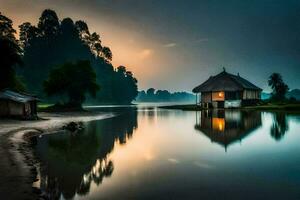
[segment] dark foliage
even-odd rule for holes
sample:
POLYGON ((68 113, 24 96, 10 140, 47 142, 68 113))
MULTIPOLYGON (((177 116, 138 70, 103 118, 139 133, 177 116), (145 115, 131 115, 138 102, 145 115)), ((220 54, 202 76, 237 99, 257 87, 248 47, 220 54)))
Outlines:
POLYGON ((13 26, 12 20, 0 14, 0 90, 7 88, 15 89, 16 90, 23 90, 25 86, 21 83, 20 79, 16 76, 15 69, 16 66, 22 64, 22 50, 18 43, 17 38, 16 40, 15 35, 16 31, 13 29, 12 24, 13 26))
POLYGON ((81 104, 85 101, 86 97, 85 96, 87 93, 94 97, 96 96, 96 93, 99 88, 96 82, 96 75, 93 69, 90 65, 90 61, 79 61, 75 63, 66 63, 58 67, 51 70, 48 79, 44 83, 44 89, 47 95, 51 96, 56 95, 63 96, 67 96, 67 105, 74 107, 81 107, 81 104))
POLYGON ((281 75, 278 73, 274 73, 269 77, 268 84, 272 89, 273 90, 272 95, 272 99, 275 100, 285 100, 285 96, 289 89, 288 85, 285 84, 283 80, 281 75))
POLYGON ((38 25, 35 26, 27 22, 20 25, 20 41, 24 49, 24 70, 20 70, 20 74, 24 76, 26 82, 29 90, 37 94, 42 97, 45 97, 42 86, 43 81, 47 78, 50 71, 54 66, 61 65, 67 62, 73 62, 79 60, 89 60, 97 75, 97 83, 101 85, 101 89, 96 96, 96 100, 88 99, 88 101, 95 103, 130 103, 135 97, 133 89, 137 95, 137 82, 130 71, 131 76, 127 76, 127 72, 121 74, 113 67, 111 63, 113 56, 111 50, 107 47, 103 46, 99 34, 95 33, 90 33, 88 26, 84 21, 79 20, 74 23, 72 19, 66 18, 60 22, 55 12, 51 10, 45 10, 39 19, 38 25), (122 85, 123 91, 118 90, 122 85))

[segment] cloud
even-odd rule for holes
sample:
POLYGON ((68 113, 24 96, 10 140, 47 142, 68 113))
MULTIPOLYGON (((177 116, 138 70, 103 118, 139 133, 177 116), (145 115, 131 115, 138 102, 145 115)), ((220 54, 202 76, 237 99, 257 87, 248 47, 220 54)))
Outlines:
POLYGON ((201 38, 195 41, 195 43, 197 43, 208 42, 210 40, 207 38, 201 38))
POLYGON ((167 48, 171 48, 177 46, 177 44, 175 43, 170 43, 162 45, 167 48))
POLYGON ((174 158, 168 158, 167 160, 172 163, 174 164, 178 164, 179 162, 180 161, 174 158))
MULTIPOLYGON (((197 40, 184 43, 181 43, 180 46, 183 46, 193 44, 197 44, 205 42, 207 42, 210 40, 207 38, 199 38, 201 39, 197 39, 197 40)), ((168 48, 172 48, 180 45, 177 43, 166 43, 168 44, 164 44, 163 47, 168 48)))
POLYGON ((201 163, 196 161, 196 162, 193 163, 197 166, 197 167, 209 169, 213 169, 215 167, 204 163, 201 163))
POLYGON ((138 55, 140 59, 144 59, 149 58, 152 54, 153 56, 153 50, 151 49, 144 49, 138 54, 140 55, 138 55))

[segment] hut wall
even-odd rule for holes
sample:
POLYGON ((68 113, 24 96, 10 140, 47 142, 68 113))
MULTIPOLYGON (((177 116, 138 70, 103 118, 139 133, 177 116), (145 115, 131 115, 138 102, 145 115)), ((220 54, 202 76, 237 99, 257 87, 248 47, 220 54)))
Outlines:
POLYGON ((241 100, 225 100, 224 107, 225 108, 237 108, 241 106, 241 100))
POLYGON ((225 93, 221 91, 219 92, 212 92, 212 101, 224 101, 225 99, 225 93))
POLYGON ((201 95, 201 102, 204 103, 210 103, 211 101, 211 92, 202 92, 201 95))
POLYGON ((248 90, 244 90, 243 93, 243 99, 260 99, 260 91, 248 90))
POLYGON ((30 105, 31 113, 32 115, 36 115, 37 113, 37 102, 36 101, 32 101, 31 103, 30 101, 30 105))
POLYGON ((24 114, 27 116, 31 115, 32 113, 31 106, 30 102, 28 102, 24 104, 25 112, 24 114))
POLYGON ((0 100, 0 116, 8 116, 9 114, 9 110, 8 101, 2 100, 0 100))
POLYGON ((24 113, 24 104, 20 103, 18 103, 10 101, 11 102, 8 102, 9 111, 9 115, 14 116, 22 116, 24 113))

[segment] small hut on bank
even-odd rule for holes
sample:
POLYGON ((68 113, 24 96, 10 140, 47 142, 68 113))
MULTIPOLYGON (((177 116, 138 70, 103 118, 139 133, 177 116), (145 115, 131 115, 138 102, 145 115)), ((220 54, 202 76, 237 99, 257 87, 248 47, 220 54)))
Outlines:
POLYGON ((37 103, 39 100, 34 96, 27 94, 23 93, 19 93, 9 90, 3 90, 5 91, 0 91, 0 117, 10 117, 26 119, 33 119, 37 118, 37 103))
POLYGON ((199 104, 203 107, 210 108, 223 108, 238 107, 243 106, 252 105, 258 102, 261 97, 261 91, 263 90, 247 80, 243 78, 239 75, 235 75, 228 73, 224 70, 224 71, 214 76, 212 76, 202 84, 194 88, 193 91, 196 95, 201 94, 201 98, 199 98, 199 103, 197 100, 197 104, 199 104))

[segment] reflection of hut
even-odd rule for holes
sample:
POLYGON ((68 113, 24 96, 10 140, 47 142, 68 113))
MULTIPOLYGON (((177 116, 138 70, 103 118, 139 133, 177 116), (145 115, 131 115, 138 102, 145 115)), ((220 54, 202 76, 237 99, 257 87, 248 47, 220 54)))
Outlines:
POLYGON ((260 99, 261 93, 261 89, 242 77, 228 73, 225 70, 219 74, 215 76, 211 76, 210 78, 200 85, 194 88, 193 91, 195 93, 201 93, 201 105, 205 107, 221 108, 238 107, 245 105, 250 105, 256 103, 260 99))
POLYGON ((215 142, 227 148, 231 144, 237 142, 235 141, 240 141, 261 125, 261 117, 259 112, 245 112, 234 110, 215 110, 211 111, 207 110, 201 112, 200 120, 195 124, 195 129, 199 130, 205 135, 210 138, 212 142, 215 142))
POLYGON ((5 90, 0 92, 0 117, 10 117, 27 118, 25 119, 33 118, 37 117, 37 103, 38 99, 35 97, 27 94, 19 93, 8 90, 5 90))

